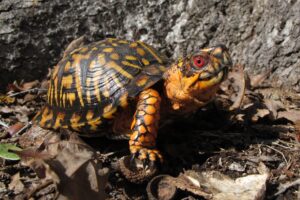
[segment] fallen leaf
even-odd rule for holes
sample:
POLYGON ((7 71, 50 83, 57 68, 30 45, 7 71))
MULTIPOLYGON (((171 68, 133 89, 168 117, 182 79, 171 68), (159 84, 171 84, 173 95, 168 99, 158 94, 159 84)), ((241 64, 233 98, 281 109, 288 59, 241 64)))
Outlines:
POLYGON ((24 189, 24 185, 21 180, 20 177, 20 173, 16 173, 18 174, 13 175, 10 183, 9 184, 8 188, 11 190, 13 190, 15 194, 17 194, 21 193, 24 189))
POLYGON ((27 82, 19 84, 16 82, 12 83, 14 84, 9 84, 7 89, 8 89, 9 92, 16 92, 29 90, 37 86, 38 86, 39 82, 38 80, 34 80, 36 81, 27 82))
POLYGON ((280 111, 278 114, 277 118, 284 118, 294 123, 295 123, 295 122, 300 120, 300 110, 289 110, 285 111, 280 111))
POLYGON ((13 113, 14 112, 14 108, 13 110, 12 108, 7 106, 2 106, 4 107, 0 107, 0 113, 7 114, 13 113))
POLYGON ((253 115, 251 119, 253 122, 257 122, 260 118, 263 118, 269 115, 270 113, 271 112, 267 109, 257 109, 257 111, 255 115, 254 116, 253 115))
MULTIPOLYGON (((105 188, 108 176, 108 169, 102 167, 102 163, 98 160, 96 158, 95 152, 76 135, 66 130, 61 130, 63 131, 59 134, 52 131, 52 135, 48 135, 46 139, 41 146, 45 149, 40 152, 51 156, 46 157, 46 159, 37 159, 36 156, 33 160, 25 162, 30 166, 41 174, 44 174, 44 177, 53 180, 59 190, 60 196, 59 198, 68 199, 103 199, 106 197, 105 188)), ((50 130, 43 130, 50 134, 50 130)))
POLYGON ((26 124, 19 122, 15 123, 14 125, 10 126, 9 127, 6 131, 10 134, 10 136, 16 135, 15 134, 19 131, 25 126, 25 125, 26 124))
POLYGON ((257 174, 249 175, 239 178, 233 179, 217 171, 197 172, 190 170, 185 172, 182 176, 188 179, 195 186, 205 189, 205 191, 209 191, 213 195, 212 200, 263 200, 266 189, 266 183, 269 177, 269 173, 257 174))
POLYGON ((261 74, 255 75, 250 77, 250 84, 252 88, 256 88, 260 86, 270 75, 271 73, 274 69, 271 69, 266 72, 261 74))

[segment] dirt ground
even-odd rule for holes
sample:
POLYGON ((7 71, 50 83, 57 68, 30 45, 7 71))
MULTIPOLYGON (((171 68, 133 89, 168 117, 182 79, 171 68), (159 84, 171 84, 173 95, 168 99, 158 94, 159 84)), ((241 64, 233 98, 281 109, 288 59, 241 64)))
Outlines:
MULTIPOLYGON (((116 199, 155 199, 155 195, 162 199, 171 199, 172 191, 176 191, 174 199, 217 199, 216 190, 203 182, 204 173, 217 173, 226 179, 234 180, 242 177, 247 178, 253 175, 262 175, 267 174, 265 179, 257 179, 257 188, 252 188, 254 194, 259 194, 255 199, 266 199, 287 200, 300 199, 300 103, 300 95, 294 92, 272 87, 272 83, 263 82, 267 74, 243 78, 245 73, 241 70, 232 73, 228 80, 223 84, 221 90, 215 100, 191 116, 161 122, 161 126, 158 138, 158 147, 164 155, 164 161, 160 166, 155 178, 161 174, 168 175, 164 182, 146 181, 140 184, 130 183, 119 170, 118 163, 122 157, 129 154, 128 141, 120 140, 111 140, 104 137, 79 139, 69 135, 57 134, 55 142, 42 136, 28 145, 28 131, 32 128, 25 126, 44 103, 46 82, 15 83, 10 85, 7 91, 2 91, 0 98, 0 144, 14 144, 18 146, 31 146, 36 148, 26 148, 20 151, 12 150, 6 150, 21 157, 21 161, 10 158, 0 158, 0 199, 55 199, 63 195, 71 199, 76 199, 75 194, 85 193, 89 197, 116 199), (189 177, 190 183, 181 177, 189 177)), ((233 189, 239 190, 240 185, 232 185, 233 189)), ((224 186, 223 181, 218 184, 224 186)))

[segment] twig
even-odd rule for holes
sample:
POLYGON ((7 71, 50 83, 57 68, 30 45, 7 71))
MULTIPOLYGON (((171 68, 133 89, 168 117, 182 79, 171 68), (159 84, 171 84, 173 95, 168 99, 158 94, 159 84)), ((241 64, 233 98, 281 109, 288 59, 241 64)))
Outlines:
POLYGON ((0 120, 0 125, 6 128, 8 128, 10 126, 4 122, 0 120))
POLYGON ((263 145, 275 151, 281 155, 285 161, 286 163, 287 166, 288 164, 288 162, 284 154, 280 151, 268 145, 263 145))
POLYGON ((33 89, 30 89, 18 92, 14 93, 8 95, 8 97, 12 97, 22 94, 31 92, 40 91, 46 91, 46 89, 35 88, 31 88, 33 89))
POLYGON ((287 149, 291 150, 291 147, 282 145, 280 144, 276 141, 277 142, 272 142, 273 145, 276 145, 285 149, 287 149))
MULTIPOLYGON (((34 188, 30 191, 27 193, 27 197, 28 199, 34 196, 34 194, 43 189, 47 187, 52 184, 54 184, 53 180, 52 180, 46 179, 48 180, 42 181, 42 183, 38 185, 38 186, 34 188)), ((56 185, 55 186, 56 188, 56 185)))
POLYGON ((283 193, 289 188, 294 186, 300 184, 300 178, 292 182, 289 182, 284 184, 280 184, 278 192, 273 195, 276 196, 283 193))
POLYGON ((32 122, 30 122, 28 123, 21 128, 21 129, 17 131, 14 135, 18 135, 24 131, 26 129, 32 126, 32 122))

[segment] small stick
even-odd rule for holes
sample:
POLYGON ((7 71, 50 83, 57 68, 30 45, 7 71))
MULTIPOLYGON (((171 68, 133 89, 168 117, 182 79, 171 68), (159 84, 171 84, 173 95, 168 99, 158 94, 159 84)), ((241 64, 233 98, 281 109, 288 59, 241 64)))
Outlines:
POLYGON ((287 166, 288 164, 288 162, 284 154, 280 151, 268 145, 264 145, 267 147, 277 152, 282 156, 286 163, 287 166))
POLYGON ((37 91, 46 91, 46 89, 33 88, 31 89, 30 89, 22 91, 15 93, 9 94, 8 97, 13 97, 21 94, 37 91))
POLYGON ((274 196, 276 196, 285 192, 287 189, 296 185, 299 185, 300 183, 300 179, 299 179, 295 180, 295 181, 283 184, 282 184, 278 187, 280 188, 277 193, 274 194, 274 196))
POLYGON ((6 128, 9 128, 9 125, 4 122, 0 120, 0 125, 6 128))

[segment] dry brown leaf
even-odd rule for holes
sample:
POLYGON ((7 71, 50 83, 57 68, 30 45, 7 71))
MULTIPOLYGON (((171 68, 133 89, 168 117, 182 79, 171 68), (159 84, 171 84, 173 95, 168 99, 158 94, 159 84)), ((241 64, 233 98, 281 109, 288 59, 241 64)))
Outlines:
POLYGON ((202 188, 211 193, 212 193, 212 200, 263 200, 266 189, 266 183, 269 177, 269 173, 266 171, 262 174, 255 174, 242 177, 236 179, 232 179, 229 177, 217 171, 198 172, 192 171, 194 170, 189 170, 184 173, 181 177, 188 179, 190 183, 199 188, 202 188))
POLYGON ((37 80, 29 82, 27 82, 22 84, 21 87, 21 91, 23 91, 31 89, 35 87, 39 84, 39 81, 37 80))
POLYGON ((26 94, 22 100, 21 104, 25 104, 26 103, 34 100, 34 99, 38 96, 33 94, 27 93, 29 94, 26 94))
POLYGON ((263 118, 267 116, 271 113, 268 109, 257 109, 257 111, 255 115, 254 116, 253 115, 251 119, 253 122, 257 122, 260 118, 263 118))
POLYGON ((271 69, 266 72, 261 74, 255 75, 250 77, 250 84, 252 88, 256 88, 260 86, 270 75, 273 69, 271 69))
POLYGON ((8 89, 9 92, 16 92, 29 90, 37 86, 38 86, 39 82, 38 80, 34 80, 36 81, 27 82, 19 84, 16 82, 12 83, 14 84, 9 84, 7 89, 8 89))
POLYGON ((24 189, 24 185, 21 180, 20 177, 20 173, 16 173, 18 174, 13 175, 10 183, 9 184, 8 188, 11 190, 13 190, 15 194, 17 194, 21 193, 24 189))
POLYGON ((278 114, 277 118, 284 118, 294 123, 297 121, 300 121, 300 110, 288 110, 286 111, 280 111, 278 114))
POLYGON ((14 112, 14 108, 13 110, 12 108, 7 106, 2 106, 4 107, 0 107, 0 113, 7 114, 13 113, 14 112))
MULTIPOLYGON (((104 199, 106 196, 104 189, 107 182, 108 173, 108 169, 102 167, 102 165, 96 158, 95 152, 76 135, 74 134, 70 134, 67 130, 60 134, 52 132, 52 136, 49 131, 44 130, 48 133, 47 139, 45 141, 41 146, 45 149, 41 152, 44 152, 51 156, 41 162, 41 161, 36 162, 36 158, 28 164, 38 170, 40 174, 45 174, 44 177, 52 179, 57 185, 60 194, 60 198, 64 199, 104 199), (60 139, 62 135, 66 139, 60 139)), ((43 131, 41 128, 40 133, 43 131)))
POLYGON ((242 65, 238 64, 234 69, 234 71, 230 73, 228 78, 235 82, 233 87, 236 87, 237 92, 235 97, 232 97, 234 102, 229 109, 229 110, 233 110, 238 109, 241 105, 245 94, 245 90, 246 86, 245 81, 244 69, 242 65))
POLYGON ((272 116, 274 119, 278 118, 277 115, 278 115, 278 111, 282 110, 283 108, 284 110, 284 105, 279 101, 278 101, 271 99, 265 99, 264 102, 266 106, 269 110, 271 112, 272 116))
POLYGON ((21 122, 18 122, 14 124, 15 125, 9 126, 10 127, 6 130, 10 135, 11 136, 12 136, 19 132, 25 125, 25 124, 21 122))

